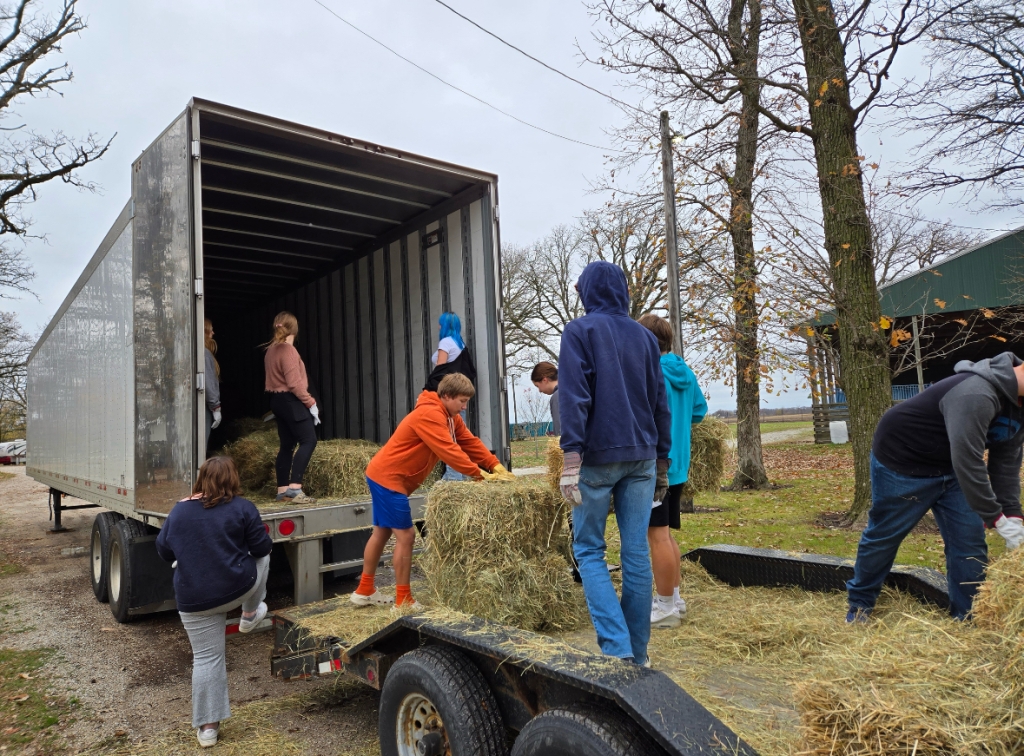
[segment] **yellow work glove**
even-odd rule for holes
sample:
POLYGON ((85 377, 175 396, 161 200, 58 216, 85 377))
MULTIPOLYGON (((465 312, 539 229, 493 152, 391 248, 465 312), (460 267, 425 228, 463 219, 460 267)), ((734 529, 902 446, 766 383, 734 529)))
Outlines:
POLYGON ((484 482, 495 482, 499 481, 498 476, 483 469, 480 469, 480 473, 482 477, 484 482))
POLYGON ((516 476, 505 468, 502 464, 498 463, 494 468, 491 473, 494 478, 500 481, 516 481, 516 476))

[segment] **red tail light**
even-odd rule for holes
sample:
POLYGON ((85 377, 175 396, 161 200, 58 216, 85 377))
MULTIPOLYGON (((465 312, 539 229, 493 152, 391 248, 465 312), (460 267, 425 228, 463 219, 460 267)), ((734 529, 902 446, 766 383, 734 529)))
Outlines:
POLYGON ((264 523, 264 527, 267 534, 269 535, 271 531, 270 525, 266 523, 264 523))
POLYGON ((295 522, 289 519, 287 519, 278 523, 278 532, 284 536, 288 536, 295 532, 295 522))

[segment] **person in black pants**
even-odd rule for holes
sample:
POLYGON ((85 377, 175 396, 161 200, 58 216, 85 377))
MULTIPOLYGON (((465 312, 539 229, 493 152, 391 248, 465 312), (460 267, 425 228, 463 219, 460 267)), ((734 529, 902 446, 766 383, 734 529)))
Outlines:
POLYGON ((308 390, 308 380, 303 362, 293 344, 298 332, 297 318, 289 312, 281 312, 275 317, 272 341, 267 346, 265 357, 265 389, 269 395, 271 408, 276 419, 281 446, 276 460, 277 500, 290 500, 297 504, 315 504, 315 500, 302 491, 303 475, 317 443, 314 426, 320 423, 318 406, 308 390))

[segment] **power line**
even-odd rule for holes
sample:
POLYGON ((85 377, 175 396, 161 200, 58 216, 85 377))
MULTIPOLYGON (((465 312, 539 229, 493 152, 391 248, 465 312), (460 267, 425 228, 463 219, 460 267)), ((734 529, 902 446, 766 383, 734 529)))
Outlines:
POLYGON ((548 64, 489 30, 441 0, 434 1, 486 34, 508 47, 556 74, 585 88, 615 103, 632 110, 643 113, 639 108, 616 98, 548 64))
POLYGON ((509 118, 523 125, 554 137, 573 143, 603 151, 624 152, 613 148, 599 146, 559 134, 524 120, 447 81, 411 60, 350 22, 319 0, 312 0, 318 5, 352 29, 407 63, 448 87, 509 118))

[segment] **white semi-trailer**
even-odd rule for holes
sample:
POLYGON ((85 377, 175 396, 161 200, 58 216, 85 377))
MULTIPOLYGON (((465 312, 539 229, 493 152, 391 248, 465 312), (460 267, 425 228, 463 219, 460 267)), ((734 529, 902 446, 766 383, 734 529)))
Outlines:
MULTIPOLYGON (((65 494, 107 509, 95 517, 91 541, 92 589, 119 620, 174 607, 170 568, 155 555, 155 534, 175 502, 189 495, 205 449, 203 318, 214 321, 219 353, 224 418, 258 417, 267 410, 261 344, 268 340, 274 314, 287 308, 299 317, 299 347, 321 408, 321 438, 362 438, 383 442, 412 407, 429 371, 439 315, 447 309, 458 313, 477 365, 477 396, 469 408, 468 425, 509 466, 507 407, 505 393, 496 176, 195 98, 132 166, 132 195, 31 353, 28 372, 28 475, 51 488, 57 529, 65 494)), ((358 566, 370 518, 369 502, 323 502, 305 509, 272 508, 263 514, 273 539, 283 544, 294 578, 296 604, 322 599, 322 575, 358 566)))

